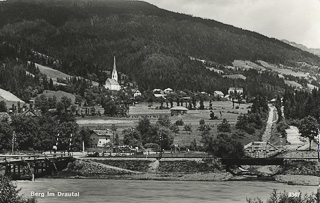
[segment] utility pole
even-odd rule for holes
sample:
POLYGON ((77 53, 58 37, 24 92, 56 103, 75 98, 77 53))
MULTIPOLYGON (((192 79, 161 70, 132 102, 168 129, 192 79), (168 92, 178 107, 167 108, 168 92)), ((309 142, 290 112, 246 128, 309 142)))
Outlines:
POLYGON ((318 142, 318 163, 320 160, 320 153, 319 155, 320 151, 320 132, 318 132, 317 140, 318 142))
POLYGON ((162 157, 162 138, 163 140, 162 133, 162 129, 159 130, 160 134, 159 138, 160 140, 160 148, 159 161, 162 157))
POLYGON ((16 134, 14 130, 13 132, 12 143, 12 154, 14 154, 14 150, 16 138, 16 134))

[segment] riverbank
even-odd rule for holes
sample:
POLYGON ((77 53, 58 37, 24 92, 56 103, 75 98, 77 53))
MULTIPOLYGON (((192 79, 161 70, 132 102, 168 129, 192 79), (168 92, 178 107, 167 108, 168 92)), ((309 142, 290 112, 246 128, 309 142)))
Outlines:
MULTIPOLYGON (((273 181, 294 185, 315 186, 319 184, 319 178, 312 173, 306 169, 301 170, 299 175, 291 170, 294 166, 290 165, 283 168, 276 169, 272 165, 269 170, 265 170, 269 167, 265 166, 255 169, 256 173, 250 173, 246 175, 239 173, 236 176, 226 171, 214 161, 204 160, 199 159, 195 160, 172 160, 160 161, 155 159, 127 160, 122 159, 120 160, 77 160, 74 162, 69 164, 67 168, 54 176, 49 176, 52 178, 88 179, 113 179, 136 180, 178 181, 252 181, 256 180, 269 181, 273 181), (311 174, 303 175, 306 171, 311 174), (291 172, 294 174, 289 174, 291 172)), ((299 162, 300 166, 302 164, 306 166, 306 164, 299 162)), ((315 164, 308 164, 313 167, 315 164)))

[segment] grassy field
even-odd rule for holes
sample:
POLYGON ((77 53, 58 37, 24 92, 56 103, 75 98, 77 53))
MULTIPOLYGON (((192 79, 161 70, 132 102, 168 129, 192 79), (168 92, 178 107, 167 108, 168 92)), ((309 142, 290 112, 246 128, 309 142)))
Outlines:
MULTIPOLYGON (((57 78, 65 79, 67 78, 71 78, 72 76, 62 72, 49 67, 45 66, 35 63, 35 66, 39 69, 41 73, 46 75, 47 77, 52 79, 55 84, 62 84, 57 82, 57 78)), ((99 84, 97 82, 93 81, 91 81, 93 86, 98 86, 99 84)), ((78 78, 82 78, 80 77, 78 76, 78 78)))
POLYGON ((73 77, 69 75, 57 70, 53 69, 49 67, 45 66, 35 63, 35 66, 39 69, 41 73, 46 75, 48 78, 52 78, 52 80, 57 81, 57 78, 64 78, 62 79, 73 77))
MULTIPOLYGON (((162 115, 168 115, 172 123, 174 123, 178 120, 182 119, 185 124, 191 124, 192 128, 191 132, 183 130, 183 126, 179 126, 180 132, 174 135, 174 143, 183 146, 189 146, 190 142, 196 139, 198 143, 201 141, 200 131, 198 131, 199 123, 200 119, 204 119, 206 124, 210 124, 214 128, 210 131, 215 135, 217 131, 217 125, 221 123, 224 118, 228 120, 231 125, 233 132, 235 127, 234 126, 240 113, 247 113, 249 104, 241 104, 239 109, 233 109, 233 105, 231 101, 217 101, 213 103, 213 111, 218 118, 218 120, 210 120, 210 109, 202 110, 189 110, 187 114, 183 115, 175 116, 170 116, 170 109, 160 110, 155 108, 161 105, 158 103, 154 103, 152 107, 148 107, 148 103, 142 103, 135 106, 131 106, 129 113, 129 118, 102 117, 90 117, 78 118, 77 121, 80 127, 88 127, 91 129, 103 129, 110 128, 114 124, 116 125, 118 134, 120 139, 123 139, 122 131, 127 128, 131 127, 135 127, 138 123, 140 118, 146 116, 150 119, 151 123, 156 123, 157 119, 162 115)), ((255 138, 248 136, 243 141, 244 144, 249 142, 255 138)), ((208 101, 205 105, 205 107, 209 107, 208 101)), ((239 105, 236 103, 235 107, 239 105)))
POLYGON ((20 102, 22 107, 22 105, 26 102, 23 101, 19 98, 13 94, 12 93, 0 88, 0 101, 5 101, 6 103, 7 108, 11 108, 13 104, 17 106, 17 103, 20 102))
POLYGON ((62 97, 65 97, 63 96, 70 98, 73 104, 75 103, 75 96, 73 94, 62 91, 58 90, 60 91, 43 90, 45 91, 41 94, 43 94, 48 97, 52 97, 55 96, 58 102, 59 101, 60 101, 62 97))

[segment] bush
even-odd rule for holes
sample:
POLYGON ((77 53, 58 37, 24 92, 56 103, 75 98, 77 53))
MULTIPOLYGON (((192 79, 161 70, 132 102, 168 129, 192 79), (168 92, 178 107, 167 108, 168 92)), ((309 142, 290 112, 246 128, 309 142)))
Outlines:
POLYGON ((172 132, 177 133, 179 132, 179 128, 176 124, 172 124, 169 128, 172 132))
MULTIPOLYGON (((284 203, 288 202, 293 203, 315 203, 317 202, 317 198, 315 194, 311 194, 309 197, 307 194, 303 195, 300 192, 300 195, 296 197, 290 197, 288 192, 279 193, 278 194, 276 189, 274 189, 270 196, 270 198, 265 202, 270 203, 284 203)), ((253 198, 248 198, 246 199, 247 203, 263 203, 263 202, 260 198, 256 198, 252 199, 253 198)))
POLYGON ((205 131, 210 131, 212 129, 210 125, 208 124, 203 124, 199 126, 198 129, 198 130, 202 132, 205 131))
POLYGON ((156 151, 157 150, 159 149, 159 145, 156 143, 146 143, 144 146, 144 148, 150 148, 156 151))
POLYGON ((24 198, 18 194, 20 191, 21 190, 16 188, 18 187, 12 184, 12 183, 7 177, 0 175, 0 202, 3 203, 35 203, 37 199, 33 198, 24 198))
POLYGON ((217 126, 217 130, 220 132, 231 132, 231 128, 230 125, 226 119, 223 119, 222 123, 217 126))
POLYGON ((191 124, 185 124, 184 127, 185 132, 186 131, 190 131, 191 133, 192 129, 191 124))
POLYGON ((184 121, 183 123, 182 119, 178 120, 174 123, 178 126, 183 126, 184 125, 184 121))
POLYGON ((204 119, 200 119, 199 123, 200 125, 204 125, 205 124, 205 120, 204 119))

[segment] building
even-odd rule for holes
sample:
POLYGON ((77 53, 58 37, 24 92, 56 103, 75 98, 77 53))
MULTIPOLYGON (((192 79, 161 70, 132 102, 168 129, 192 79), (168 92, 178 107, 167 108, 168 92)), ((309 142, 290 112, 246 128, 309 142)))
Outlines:
POLYGON ((119 91, 121 88, 121 87, 118 82, 118 76, 116 68, 116 60, 114 56, 114 64, 112 74, 112 78, 108 78, 105 83, 104 87, 109 90, 119 91))
POLYGON ((224 94, 220 91, 214 91, 214 96, 217 97, 223 98, 224 96, 224 94))
POLYGON ((111 137, 113 134, 111 130, 109 129, 105 130, 92 130, 90 134, 90 138, 91 142, 90 145, 91 148, 102 147, 107 147, 111 145, 111 137))
POLYGON ((141 96, 142 95, 140 91, 138 90, 136 90, 134 94, 134 98, 138 96, 141 96))
POLYGON ((243 93, 243 88, 231 87, 228 89, 228 94, 231 95, 232 95, 236 92, 238 94, 242 95, 243 93))
POLYGON ((249 156, 254 157, 260 158, 261 157, 268 157, 274 155, 279 149, 273 145, 268 142, 258 142, 254 141, 256 142, 251 142, 248 144, 244 146, 245 153, 249 156))
POLYGON ((173 89, 169 88, 167 88, 163 91, 165 95, 166 94, 169 94, 173 92, 173 89))

